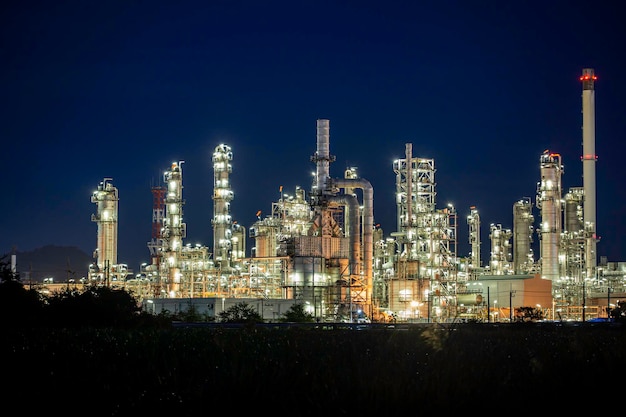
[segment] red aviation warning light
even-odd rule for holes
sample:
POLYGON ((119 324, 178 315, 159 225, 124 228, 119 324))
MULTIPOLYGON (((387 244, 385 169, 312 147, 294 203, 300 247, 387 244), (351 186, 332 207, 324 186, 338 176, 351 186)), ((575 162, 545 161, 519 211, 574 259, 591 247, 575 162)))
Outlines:
POLYGON ((596 81, 598 77, 592 74, 585 74, 580 77, 580 81, 591 81, 589 80, 596 81))
POLYGON ((594 84, 597 79, 597 78, 593 69, 591 68, 585 68, 582 72, 580 79, 582 83, 583 91, 588 90, 594 90, 594 84))

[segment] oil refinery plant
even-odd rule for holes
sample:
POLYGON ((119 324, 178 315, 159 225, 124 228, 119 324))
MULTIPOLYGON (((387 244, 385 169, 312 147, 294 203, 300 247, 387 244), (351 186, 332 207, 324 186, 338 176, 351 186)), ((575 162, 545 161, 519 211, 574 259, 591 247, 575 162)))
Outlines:
POLYGON ((318 321, 447 321, 464 319, 511 321, 517 307, 539 307, 547 319, 584 320, 607 315, 611 304, 624 297, 625 266, 618 262, 597 262, 594 85, 596 79, 593 69, 582 69, 582 143, 583 185, 563 191, 561 155, 547 150, 539 156, 539 171, 535 202, 526 196, 512 204, 513 230, 490 224, 488 265, 481 265, 480 213, 472 206, 466 220, 471 252, 467 258, 457 256, 459 218, 455 206, 436 207, 435 160, 414 156, 411 143, 405 144, 404 157, 393 162, 397 229, 386 236, 374 221, 374 189, 368 180, 360 177, 355 167, 346 168, 342 177, 331 177, 330 122, 326 119, 316 120, 316 152, 310 157, 315 169, 310 191, 298 187, 287 194, 280 186, 280 198, 271 204, 271 214, 258 218, 248 229, 233 221, 230 208, 235 196, 231 186, 233 151, 226 143, 213 149, 213 247, 185 244, 183 184, 183 161, 175 162, 163 173, 163 186, 153 186, 152 235, 148 245, 151 260, 134 273, 117 260, 118 191, 110 178, 104 178, 91 198, 97 209, 91 220, 97 224, 97 245, 88 280, 106 285, 126 287, 139 297, 145 310, 155 313, 195 308, 214 317, 233 303, 247 301, 268 321, 277 320, 293 303, 302 303, 318 321), (539 255, 533 253, 534 238, 538 241, 539 255), (534 208, 538 212, 539 227, 535 227, 534 208), (248 240, 255 243, 249 251, 245 245, 248 240))

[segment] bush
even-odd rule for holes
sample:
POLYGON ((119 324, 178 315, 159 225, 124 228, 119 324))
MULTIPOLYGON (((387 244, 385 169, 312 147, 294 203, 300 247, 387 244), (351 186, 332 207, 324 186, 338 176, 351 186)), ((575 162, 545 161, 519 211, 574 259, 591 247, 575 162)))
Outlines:
POLYGON ((263 322, 263 319, 258 312, 251 307, 248 303, 244 302, 240 302, 219 313, 220 322, 231 323, 243 323, 250 324, 259 323, 263 322))
POLYGON ((297 303, 292 305, 288 311, 284 313, 282 318, 280 320, 281 322, 302 323, 314 322, 315 320, 313 315, 305 311, 303 303, 297 303))

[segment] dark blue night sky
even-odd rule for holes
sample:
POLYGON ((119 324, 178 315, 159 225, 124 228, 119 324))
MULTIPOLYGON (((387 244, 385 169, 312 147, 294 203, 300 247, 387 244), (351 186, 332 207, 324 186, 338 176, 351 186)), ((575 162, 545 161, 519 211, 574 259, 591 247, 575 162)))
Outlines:
POLYGON ((626 23, 620 2, 604 1, 264 1, 9 1, 0 6, 0 67, 2 102, 0 118, 4 171, 0 224, 0 252, 29 251, 49 244, 78 247, 91 255, 97 244, 91 194, 105 177, 119 189, 119 261, 134 268, 150 259, 147 244, 151 237, 152 199, 150 187, 162 181, 162 173, 174 162, 183 161, 184 215, 189 237, 184 242, 212 247, 213 177, 211 155, 221 142, 233 148, 233 219, 246 228, 254 223, 258 209, 268 215, 282 185, 286 192, 310 188, 318 118, 330 119, 331 176, 341 178, 346 167, 354 166, 374 186, 375 218, 387 235, 396 230, 393 159, 404 157, 405 143, 412 143, 414 156, 435 159, 438 208, 454 204, 458 212, 459 257, 470 255, 466 218, 472 205, 480 211, 483 254, 489 254, 489 223, 512 229, 513 202, 528 196, 535 203, 540 156, 546 148, 563 156, 563 190, 582 185, 582 109, 580 76, 583 68, 596 69, 597 230, 601 238, 597 253, 611 261, 626 261, 626 175, 623 168, 626 137, 626 23))

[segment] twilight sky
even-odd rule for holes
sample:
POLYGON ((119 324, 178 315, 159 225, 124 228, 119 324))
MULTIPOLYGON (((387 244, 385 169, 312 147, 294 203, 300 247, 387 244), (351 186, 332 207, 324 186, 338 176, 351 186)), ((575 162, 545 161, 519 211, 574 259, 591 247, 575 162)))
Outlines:
MULTIPOLYGON (((77 246, 90 255, 96 247, 97 224, 90 220, 97 207, 89 199, 101 180, 110 178, 119 191, 119 261, 135 269, 150 259, 147 244, 151 237, 152 203, 151 186, 162 182, 162 175, 172 162, 183 161, 184 213, 189 243, 212 247, 213 176, 211 156, 221 142, 232 147, 233 219, 248 229, 254 223, 258 209, 268 215, 282 185, 289 194, 299 185, 309 193, 314 165, 310 158, 316 150, 316 119, 330 119, 331 177, 341 178, 346 167, 353 166, 374 186, 374 221, 382 226, 386 236, 396 230, 395 179, 391 161, 404 157, 405 143, 412 143, 414 156, 435 159, 438 209, 453 203, 458 212, 458 256, 469 256, 467 216, 474 205, 480 213, 483 261, 488 260, 490 223, 512 230, 513 203, 524 197, 536 202, 540 155, 547 149, 562 155, 564 192, 582 184, 582 88, 579 78, 583 68, 595 68, 596 151, 598 255, 613 261, 626 261, 626 173, 623 166, 626 146, 626 16, 619 2, 607 1, 317 1, 21 1, 7 0, 0 7, 0 66, 1 87, 0 132, 4 167, 3 200, 0 206, 0 252, 29 251, 46 245, 77 246)), ((538 224, 539 210, 532 211, 538 224)))

